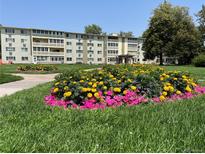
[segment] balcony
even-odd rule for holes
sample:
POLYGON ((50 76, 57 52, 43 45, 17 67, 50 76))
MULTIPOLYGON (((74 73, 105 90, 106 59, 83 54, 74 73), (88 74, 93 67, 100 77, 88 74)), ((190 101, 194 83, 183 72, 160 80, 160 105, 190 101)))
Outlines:
POLYGON ((45 52, 37 51, 33 51, 33 55, 38 55, 51 56, 64 56, 64 52, 45 52))
POLYGON ((36 46, 41 46, 54 47, 60 47, 64 48, 64 43, 47 43, 37 42, 33 42, 33 45, 36 46))

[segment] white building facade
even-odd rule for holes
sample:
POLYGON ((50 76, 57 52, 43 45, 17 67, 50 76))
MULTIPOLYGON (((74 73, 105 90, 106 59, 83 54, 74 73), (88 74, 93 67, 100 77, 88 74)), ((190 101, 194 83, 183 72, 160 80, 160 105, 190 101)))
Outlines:
MULTIPOLYGON (((119 63, 118 56, 124 56, 128 55, 131 59, 131 61, 126 61, 126 63, 145 63, 142 49, 143 39, 140 38, 130 37, 99 35, 59 31, 50 30, 34 29, 23 28, 5 27, 0 27, 0 58, 3 63, 24 63, 61 64, 61 63, 70 64, 82 63, 87 64, 114 64, 119 63)), ((125 63, 125 61, 122 62, 125 63)))

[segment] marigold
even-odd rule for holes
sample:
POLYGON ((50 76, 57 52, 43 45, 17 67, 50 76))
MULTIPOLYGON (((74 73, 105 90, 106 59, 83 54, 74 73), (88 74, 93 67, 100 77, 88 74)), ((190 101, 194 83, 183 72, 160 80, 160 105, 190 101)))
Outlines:
POLYGON ((93 93, 97 91, 95 88, 92 88, 91 90, 93 93))
POLYGON ((163 91, 162 94, 163 96, 167 96, 167 92, 165 91, 163 91))
POLYGON ((103 86, 103 90, 107 90, 107 86, 103 86))
POLYGON ((121 90, 121 89, 117 87, 116 87, 112 90, 115 92, 119 92, 120 94, 121 90))
POLYGON ((95 95, 94 96, 97 98, 99 98, 99 93, 97 92, 93 94, 95 95))
POLYGON ((168 86, 164 86, 164 88, 162 88, 166 91, 169 91, 169 87, 168 86))
POLYGON ((59 88, 54 88, 53 92, 55 93, 59 91, 59 88))
POLYGON ((183 93, 181 91, 177 90, 176 93, 177 95, 181 95, 183 93))
POLYGON ((131 88, 133 91, 137 89, 136 86, 131 86, 131 88))
POLYGON ((93 96, 92 93, 88 93, 87 96, 89 98, 91 98, 93 96))
POLYGON ((69 92, 64 93, 64 97, 70 97, 72 94, 73 93, 69 91, 69 92))
POLYGON ((91 86, 92 84, 92 82, 90 82, 87 84, 91 86))
POLYGON ((193 90, 188 86, 187 85, 185 89, 187 92, 191 92, 193 90))
POLYGON ((166 99, 165 96, 161 95, 160 97, 160 101, 164 101, 166 99))

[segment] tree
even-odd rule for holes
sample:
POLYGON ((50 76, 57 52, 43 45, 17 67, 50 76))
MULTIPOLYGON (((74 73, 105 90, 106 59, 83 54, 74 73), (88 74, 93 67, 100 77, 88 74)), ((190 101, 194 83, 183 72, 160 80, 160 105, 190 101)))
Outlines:
POLYGON ((145 59, 153 59, 158 56, 160 60, 160 65, 163 65, 163 56, 170 56, 178 59, 179 63, 184 63, 186 64, 191 63, 191 59, 194 55, 198 53, 199 40, 198 39, 198 32, 191 18, 188 13, 188 9, 184 7, 173 6, 166 1, 159 6, 159 7, 154 10, 154 14, 150 19, 149 28, 142 34, 145 39, 143 46, 143 48, 145 51, 145 59))
POLYGON ((133 32, 130 31, 126 32, 120 31, 119 35, 123 37, 133 37, 133 32))
POLYGON ((202 10, 200 10, 197 14, 198 19, 197 20, 199 24, 199 29, 203 36, 205 33, 205 5, 202 5, 202 10))
POLYGON ((93 24, 91 25, 85 26, 85 33, 90 34, 101 34, 102 32, 102 28, 99 26, 95 24, 93 24))

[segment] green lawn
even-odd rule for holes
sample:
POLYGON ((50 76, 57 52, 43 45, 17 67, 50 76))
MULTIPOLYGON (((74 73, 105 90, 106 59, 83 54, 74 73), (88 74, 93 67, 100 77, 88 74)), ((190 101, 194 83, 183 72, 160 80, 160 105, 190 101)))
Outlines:
POLYGON ((11 82, 16 81, 24 79, 23 78, 19 76, 15 76, 13 75, 0 73, 0 84, 11 82))
MULTIPOLYGON (((205 114, 204 110, 205 106, 205 95, 189 100, 180 101, 171 103, 142 105, 131 107, 122 107, 114 109, 107 109, 103 111, 99 110, 95 111, 87 110, 82 111, 76 110, 66 110, 57 108, 53 109, 46 106, 43 101, 43 97, 48 94, 51 87, 51 84, 44 84, 31 89, 22 91, 10 96, 0 98, 0 152, 205 152, 205 114)), ((190 67, 189 70, 194 76, 201 76, 205 72, 205 68, 201 69, 196 72, 195 69, 190 67)), ((187 70, 186 66, 180 68, 187 70)))
MULTIPOLYGON (((22 72, 25 73, 33 73, 31 74, 38 73, 42 73, 40 74, 47 73, 54 73, 63 72, 67 70, 76 69, 80 69, 95 68, 102 66, 100 65, 96 65, 80 64, 58 64, 54 65, 58 68, 58 70, 53 72, 22 72)), ((0 73, 19 73, 19 71, 17 71, 17 67, 23 64, 3 64, 5 65, 0 65, 0 73)))

